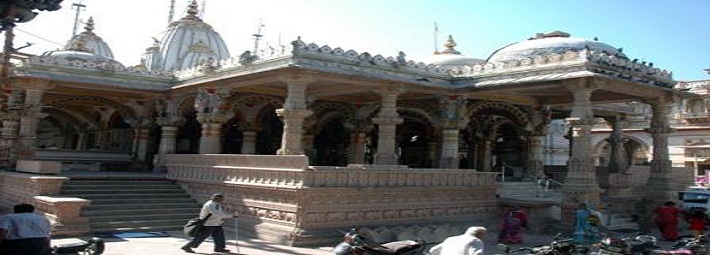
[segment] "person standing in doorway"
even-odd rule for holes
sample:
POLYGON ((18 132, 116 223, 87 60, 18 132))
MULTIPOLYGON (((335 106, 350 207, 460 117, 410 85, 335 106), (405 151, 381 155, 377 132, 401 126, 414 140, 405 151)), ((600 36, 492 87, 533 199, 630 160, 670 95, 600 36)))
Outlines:
POLYGON ((236 213, 233 214, 226 211, 223 203, 225 199, 224 195, 217 193, 212 195, 211 199, 204 203, 200 213, 199 217, 203 219, 209 215, 210 215, 209 219, 205 222, 203 231, 196 236, 187 244, 181 247, 182 250, 189 253, 194 253, 193 248, 197 248, 207 237, 211 236, 214 242, 214 252, 227 253, 231 251, 226 248, 226 242, 223 227, 224 219, 236 217, 236 213))
POLYGON ((49 220, 41 215, 34 213, 35 207, 30 204, 18 204, 13 207, 14 214, 0 216, 0 254, 7 255, 51 255, 50 239, 51 225, 49 220))

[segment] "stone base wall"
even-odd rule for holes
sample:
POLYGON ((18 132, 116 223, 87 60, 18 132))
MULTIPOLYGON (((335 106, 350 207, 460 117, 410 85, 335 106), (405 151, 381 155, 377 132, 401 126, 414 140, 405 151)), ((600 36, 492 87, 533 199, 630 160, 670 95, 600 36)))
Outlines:
POLYGON ((227 209, 241 213, 239 224, 240 236, 254 237, 278 243, 299 246, 337 243, 343 232, 355 227, 362 228, 412 228, 416 226, 439 225, 463 226, 495 224, 498 213, 497 206, 495 173, 481 173, 470 170, 448 169, 412 169, 402 166, 355 165, 347 167, 308 167, 306 156, 205 155, 166 155, 167 177, 175 180, 196 199, 206 201, 212 193, 220 192, 227 196, 227 209))
POLYGON ((88 219, 80 216, 80 212, 81 208, 89 204, 89 201, 83 199, 67 197, 53 197, 52 195, 59 194, 62 184, 69 179, 65 177, 49 176, 45 176, 33 174, 9 172, 4 172, 0 171, 0 203, 1 211, 12 212, 12 207, 17 204, 26 203, 34 205, 37 211, 49 218, 53 225, 52 236, 76 236, 85 234, 89 232, 88 219))

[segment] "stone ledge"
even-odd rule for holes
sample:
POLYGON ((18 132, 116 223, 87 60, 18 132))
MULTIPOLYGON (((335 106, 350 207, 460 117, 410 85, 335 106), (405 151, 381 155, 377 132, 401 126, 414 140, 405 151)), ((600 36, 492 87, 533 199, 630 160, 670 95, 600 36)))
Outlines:
POLYGON ((16 168, 18 172, 22 172, 42 174, 59 174, 61 171, 61 162, 55 161, 50 161, 28 160, 18 160, 16 168))
POLYGON ((40 196, 35 196, 34 198, 37 203, 39 211, 44 212, 47 217, 52 221, 53 225, 52 236, 73 236, 86 234, 90 232, 89 223, 88 225, 89 219, 80 215, 82 208, 90 204, 91 201, 75 197, 62 197, 40 196))

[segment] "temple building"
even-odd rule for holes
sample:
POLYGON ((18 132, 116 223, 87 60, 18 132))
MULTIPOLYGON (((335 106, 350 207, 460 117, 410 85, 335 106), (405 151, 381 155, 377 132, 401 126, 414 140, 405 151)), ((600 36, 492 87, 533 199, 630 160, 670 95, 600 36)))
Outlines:
POLYGON ((484 58, 467 57, 457 50, 453 36, 426 63, 408 59, 404 53, 388 56, 296 40, 283 47, 230 54, 221 36, 199 17, 194 1, 183 18, 170 23, 162 37, 147 48, 139 65, 128 66, 113 59, 111 48, 90 19, 83 32, 70 39, 64 48, 39 55, 13 53, 3 92, 0 155, 9 170, 0 173, 0 208, 24 201, 43 204, 37 207, 63 226, 64 233, 81 234, 95 231, 87 222, 93 217, 83 211, 92 199, 61 194, 62 185, 72 180, 69 173, 84 172, 102 173, 129 172, 162 173, 200 202, 216 191, 227 194, 229 209, 240 212, 244 235, 295 245, 331 242, 338 231, 356 226, 390 230, 417 227, 411 233, 438 231, 435 226, 467 226, 473 222, 494 222, 501 206, 500 187, 504 181, 529 181, 546 175, 561 183, 559 200, 552 204, 560 209, 560 217, 568 218, 580 202, 633 201, 644 198, 658 201, 676 198, 675 192, 692 183, 693 168, 698 176, 708 166, 708 81, 676 82, 670 72, 632 58, 613 45, 559 31, 543 33, 499 49, 484 58))

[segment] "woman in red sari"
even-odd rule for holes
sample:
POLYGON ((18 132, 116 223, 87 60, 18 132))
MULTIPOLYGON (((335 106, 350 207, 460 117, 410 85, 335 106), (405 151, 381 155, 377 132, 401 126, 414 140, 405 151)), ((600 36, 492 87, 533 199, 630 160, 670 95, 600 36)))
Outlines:
POLYGON ((657 224, 661 234, 664 239, 672 241, 678 238, 678 227, 679 217, 682 212, 679 208, 677 208, 675 202, 669 201, 664 203, 664 205, 659 207, 655 209, 655 220, 657 224))
POLYGON ((523 240, 521 232, 522 228, 527 228, 527 217, 526 213, 521 210, 518 206, 512 206, 505 214, 501 223, 501 230, 499 234, 499 243, 514 244, 521 243, 523 240))

